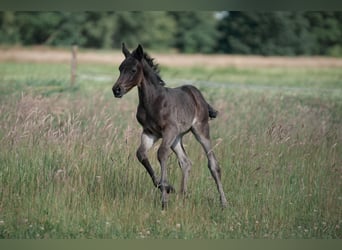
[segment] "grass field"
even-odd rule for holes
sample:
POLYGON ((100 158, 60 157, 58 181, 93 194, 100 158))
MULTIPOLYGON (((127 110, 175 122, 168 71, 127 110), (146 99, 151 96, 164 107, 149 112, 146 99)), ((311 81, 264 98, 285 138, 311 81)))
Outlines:
MULTIPOLYGON (((0 238, 116 238, 134 239, 141 238, 220 239, 253 238, 281 239, 324 238, 342 238, 342 67, 230 67, 209 68, 196 66, 180 67, 162 66, 161 75, 170 87, 190 83, 199 87, 207 99, 219 112, 218 118, 210 122, 214 150, 222 168, 222 181, 229 203, 227 209, 221 210, 217 191, 206 165, 206 158, 199 144, 190 135, 184 138, 185 148, 193 163, 189 181, 189 193, 185 199, 177 193, 170 196, 168 211, 161 211, 159 190, 155 189, 147 173, 134 157, 140 138, 141 129, 135 119, 135 113, 138 100, 136 88, 120 100, 112 98, 111 88, 118 75, 117 65, 89 63, 78 64, 77 84, 69 86, 69 63, 21 62, 2 61, 0 67, 0 238)), ((168 172, 171 183, 179 190, 181 173, 174 155, 169 158, 168 172)), ((159 175, 159 167, 156 158, 157 145, 150 152, 151 162, 159 175)))

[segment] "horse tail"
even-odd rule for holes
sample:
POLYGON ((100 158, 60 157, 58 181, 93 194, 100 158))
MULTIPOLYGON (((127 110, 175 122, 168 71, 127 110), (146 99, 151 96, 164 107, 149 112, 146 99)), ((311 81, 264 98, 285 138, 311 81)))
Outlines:
POLYGON ((214 109, 211 105, 207 103, 208 107, 209 118, 213 119, 217 117, 218 111, 214 109))

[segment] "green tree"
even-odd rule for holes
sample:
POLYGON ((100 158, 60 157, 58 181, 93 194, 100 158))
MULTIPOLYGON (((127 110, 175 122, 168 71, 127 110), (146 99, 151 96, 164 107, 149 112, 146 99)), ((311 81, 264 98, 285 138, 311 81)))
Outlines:
POLYGON ((4 33, 1 40, 11 44, 18 43, 25 45, 39 44, 56 45, 69 45, 75 43, 82 45, 85 43, 85 39, 82 35, 83 26, 85 21, 85 15, 82 13, 54 12, 18 12, 12 13, 1 13, 0 24, 3 27, 4 33))
POLYGON ((191 53, 209 53, 214 52, 214 49, 218 35, 216 28, 216 20, 213 12, 205 12, 201 11, 199 12, 170 12, 169 14, 175 21, 177 25, 177 30, 175 35, 174 40, 173 46, 182 52, 191 53))
POLYGON ((83 27, 82 31, 82 35, 86 38, 84 45, 85 47, 102 48, 112 48, 113 44, 113 39, 115 32, 116 28, 117 18, 116 14, 112 12, 86 12, 85 14, 86 20, 83 27))
POLYGON ((18 26, 16 23, 16 18, 15 13, 8 11, 4 12, 0 12, 0 44, 15 44, 20 42, 20 35, 19 31, 18 26))
POLYGON ((315 37, 315 41, 316 45, 313 52, 315 54, 325 54, 338 56, 342 56, 342 12, 306 12, 305 16, 310 24, 310 31, 315 37))
POLYGON ((198 11, 194 12, 171 12, 159 11, 137 12, 21 12, 5 11, 0 13, 0 44, 15 44, 30 45, 39 44, 57 46, 68 46, 72 44, 77 44, 82 47, 97 48, 119 48, 124 41, 129 47, 134 47, 139 43, 148 48, 162 50, 169 48, 176 48, 179 52, 192 53, 227 53, 277 55, 293 55, 312 54, 342 56, 342 12, 223 12, 219 13, 198 11))
POLYGON ((61 17, 60 13, 54 12, 16 12, 16 23, 18 27, 21 43, 25 45, 36 44, 43 44, 47 42, 49 38, 51 33, 55 31, 61 21, 61 17))
POLYGON ((310 54, 314 45, 313 36, 309 31, 309 23, 302 13, 292 12, 269 12, 265 13, 255 12, 230 12, 219 22, 218 29, 220 32, 220 37, 218 40, 218 49, 223 52, 229 53, 252 54, 273 55, 285 55, 310 54))
POLYGON ((86 18, 86 14, 83 12, 77 12, 73 13, 69 12, 62 12, 58 14, 58 23, 54 27, 54 28, 50 30, 48 39, 45 40, 45 44, 62 46, 76 44, 83 46, 86 44, 87 38, 83 34, 83 33, 87 19, 86 18))
POLYGON ((113 41, 116 46, 120 46, 121 43, 124 42, 129 46, 133 47, 140 43, 146 47, 154 48, 157 49, 169 47, 172 43, 173 39, 176 29, 176 25, 173 19, 164 12, 158 12, 155 11, 151 12, 117 12, 116 23, 116 28, 114 36, 113 41))

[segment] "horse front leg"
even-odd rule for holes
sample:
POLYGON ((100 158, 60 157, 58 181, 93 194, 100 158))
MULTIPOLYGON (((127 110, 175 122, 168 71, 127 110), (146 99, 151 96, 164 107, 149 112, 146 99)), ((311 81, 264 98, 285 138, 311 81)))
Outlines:
POLYGON ((141 143, 136 153, 136 155, 140 163, 144 166, 151 178, 155 187, 158 187, 158 181, 155 175, 155 173, 148 159, 147 152, 148 154, 148 151, 153 145, 157 139, 155 136, 143 132, 141 136, 141 143))

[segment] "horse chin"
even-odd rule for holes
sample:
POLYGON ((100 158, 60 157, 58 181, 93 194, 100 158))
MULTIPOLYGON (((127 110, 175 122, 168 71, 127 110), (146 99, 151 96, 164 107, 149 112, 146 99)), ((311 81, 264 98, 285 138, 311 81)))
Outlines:
POLYGON ((122 98, 123 96, 123 94, 119 93, 121 94, 116 94, 118 95, 114 94, 115 99, 116 98, 122 98))

